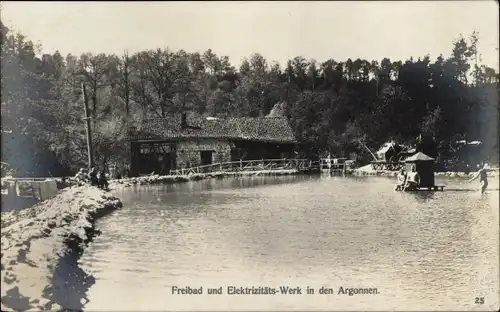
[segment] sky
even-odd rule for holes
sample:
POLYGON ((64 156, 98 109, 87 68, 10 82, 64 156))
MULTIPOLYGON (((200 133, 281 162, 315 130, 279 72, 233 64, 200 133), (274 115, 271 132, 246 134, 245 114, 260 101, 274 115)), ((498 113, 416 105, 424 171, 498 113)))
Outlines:
POLYGON ((331 58, 340 61, 359 58, 380 61, 385 57, 395 60, 407 60, 412 56, 416 58, 429 54, 433 60, 440 54, 447 56, 451 54, 452 42, 462 34, 466 36, 475 31, 479 32, 479 49, 483 63, 498 70, 499 26, 498 1, 475 0, 471 1, 344 1, 247 2, 243 1, 233 2, 103 2, 2 2, 1 19, 7 27, 21 32, 34 42, 42 44, 43 52, 52 53, 58 50, 64 55, 70 54, 79 55, 84 52, 121 54, 126 50, 132 53, 147 49, 166 48, 191 52, 203 52, 210 48, 219 56, 228 55, 233 65, 239 65, 244 57, 249 57, 253 53, 261 53, 269 62, 278 61, 283 66, 287 60, 298 55, 323 62, 331 58))

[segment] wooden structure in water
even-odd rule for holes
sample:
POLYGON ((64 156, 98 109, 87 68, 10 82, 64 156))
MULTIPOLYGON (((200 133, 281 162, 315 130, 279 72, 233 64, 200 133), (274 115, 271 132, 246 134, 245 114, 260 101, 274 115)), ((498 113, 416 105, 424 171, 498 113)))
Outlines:
POLYGON ((428 156, 423 153, 419 152, 414 155, 410 157, 405 160, 405 168, 407 172, 411 172, 414 167, 420 178, 419 184, 416 189, 410 190, 404 190, 402 185, 398 185, 396 189, 398 191, 443 191, 445 186, 440 186, 435 184, 434 164, 434 158, 428 156))
POLYGON ((418 188, 414 190, 403 190, 403 186, 399 185, 396 187, 396 191, 408 191, 412 192, 421 191, 444 191, 444 187, 446 186, 436 186, 425 188, 418 188))
POLYGON ((348 170, 352 169, 353 161, 343 157, 341 158, 333 158, 327 157, 329 158, 324 158, 320 159, 319 164, 319 168, 321 173, 329 174, 334 173, 340 173, 345 174, 349 171, 348 170))

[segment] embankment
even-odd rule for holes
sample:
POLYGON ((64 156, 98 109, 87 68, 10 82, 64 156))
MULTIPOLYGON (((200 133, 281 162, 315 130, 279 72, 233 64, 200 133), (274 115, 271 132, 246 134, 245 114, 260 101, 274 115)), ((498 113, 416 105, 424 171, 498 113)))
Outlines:
POLYGON ((301 173, 297 170, 293 169, 291 170, 268 170, 252 171, 230 172, 220 172, 200 173, 188 175, 167 175, 163 176, 157 175, 153 175, 140 177, 115 180, 110 180, 110 188, 115 189, 119 187, 126 187, 134 185, 162 184, 177 183, 202 180, 205 179, 210 179, 214 178, 218 179, 247 176, 278 176, 298 174, 301 173))
POLYGON ((81 253, 83 248, 92 238, 95 234, 94 223, 96 219, 122 206, 120 200, 109 193, 89 186, 67 188, 54 198, 40 203, 32 207, 20 211, 2 212, 1 219, 1 305, 2 311, 13 310, 38 310, 81 309, 84 298, 80 298, 73 304, 65 302, 61 298, 59 289, 73 284, 68 282, 69 275, 76 275, 73 269, 66 277, 61 275, 61 268, 66 268, 76 264, 76 259, 81 253))

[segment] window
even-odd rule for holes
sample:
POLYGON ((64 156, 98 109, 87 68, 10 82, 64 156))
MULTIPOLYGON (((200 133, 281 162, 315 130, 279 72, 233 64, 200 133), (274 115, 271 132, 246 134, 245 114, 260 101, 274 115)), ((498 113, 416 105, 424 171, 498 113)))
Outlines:
POLYGON ((144 155, 149 154, 167 154, 171 152, 172 148, 170 144, 168 143, 150 143, 148 144, 142 144, 140 148, 140 154, 144 155))

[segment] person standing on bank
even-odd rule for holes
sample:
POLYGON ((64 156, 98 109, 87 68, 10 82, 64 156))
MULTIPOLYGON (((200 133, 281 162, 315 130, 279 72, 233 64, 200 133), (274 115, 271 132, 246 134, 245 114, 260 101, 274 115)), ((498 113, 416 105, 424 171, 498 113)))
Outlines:
POLYGON ((479 178, 481 189, 481 194, 483 194, 488 186, 487 173, 488 170, 484 164, 483 167, 479 169, 479 171, 468 181, 469 183, 479 178))
POLYGON ((89 173, 88 175, 89 177, 90 184, 93 186, 99 186, 98 177, 98 173, 97 168, 93 167, 89 173))
POLYGON ((104 189, 104 190, 108 190, 109 184, 107 180, 106 175, 104 171, 104 170, 100 172, 98 176, 98 187, 104 189))

